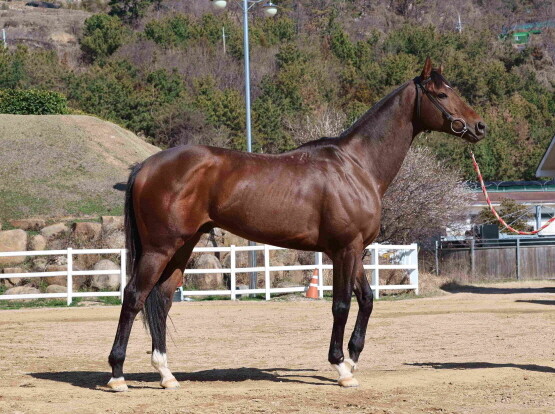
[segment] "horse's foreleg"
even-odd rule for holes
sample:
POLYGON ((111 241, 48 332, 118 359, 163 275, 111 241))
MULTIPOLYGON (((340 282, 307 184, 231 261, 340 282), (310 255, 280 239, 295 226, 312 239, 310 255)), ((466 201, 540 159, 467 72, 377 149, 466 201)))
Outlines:
POLYGON ((159 371, 161 377, 160 384, 164 389, 174 389, 179 387, 179 384, 169 369, 167 359, 166 336, 167 316, 172 305, 174 292, 181 285, 183 278, 183 272, 194 248, 200 237, 200 232, 184 244, 174 255, 172 259, 168 264, 160 280, 160 292, 164 302, 164 309, 163 313, 159 314, 160 320, 158 323, 161 332, 160 336, 152 335, 152 358, 151 360, 153 367, 159 371))
POLYGON ((332 255, 333 265, 333 300, 332 311, 334 320, 328 358, 329 361, 339 374, 338 384, 344 387, 354 387, 359 385, 355 378, 354 378, 350 368, 344 363, 343 345, 344 333, 350 307, 354 281, 357 274, 362 271, 362 263, 360 259, 360 253, 361 249, 354 246, 350 246, 332 255))
POLYGON ((360 355, 364 347, 366 331, 368 323, 373 307, 373 293, 362 268, 361 271, 357 276, 354 287, 354 291, 358 301, 359 309, 355 326, 348 345, 349 353, 350 358, 345 360, 351 367, 351 371, 354 372, 360 355))
POLYGON ((108 383, 108 387, 115 391, 126 391, 127 387, 123 375, 123 366, 125 359, 127 346, 132 326, 135 318, 138 313, 143 307, 146 299, 154 286, 158 281, 162 272, 171 258, 171 254, 167 254, 147 251, 143 253, 138 264, 138 268, 126 287, 117 330, 113 346, 109 358, 109 362, 112 368, 112 377, 108 383))

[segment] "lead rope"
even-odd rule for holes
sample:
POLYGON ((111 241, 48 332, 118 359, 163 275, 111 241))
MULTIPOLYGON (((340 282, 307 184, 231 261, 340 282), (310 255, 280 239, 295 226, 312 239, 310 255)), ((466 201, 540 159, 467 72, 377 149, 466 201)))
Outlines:
POLYGON ((532 235, 536 234, 541 231, 547 227, 553 222, 555 221, 555 217, 553 217, 546 222, 543 226, 536 230, 528 232, 524 231, 520 231, 515 229, 506 223, 499 215, 493 206, 491 202, 482 177, 478 164, 472 151, 470 151, 474 168, 476 172, 479 179, 482 191, 486 199, 486 201, 491 211, 494 215, 504 227, 513 232, 522 235, 532 235))

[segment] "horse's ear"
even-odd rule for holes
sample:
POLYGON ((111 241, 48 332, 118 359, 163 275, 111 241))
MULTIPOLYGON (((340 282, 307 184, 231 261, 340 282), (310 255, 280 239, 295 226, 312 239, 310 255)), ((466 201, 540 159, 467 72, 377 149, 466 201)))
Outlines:
POLYGON ((430 78, 432 69, 432 63, 430 58, 429 55, 426 59, 423 70, 422 69, 421 78, 422 80, 426 80, 426 79, 430 78))
POLYGON ((441 75, 443 72, 444 68, 443 64, 440 64, 439 69, 438 67, 437 72, 441 75))

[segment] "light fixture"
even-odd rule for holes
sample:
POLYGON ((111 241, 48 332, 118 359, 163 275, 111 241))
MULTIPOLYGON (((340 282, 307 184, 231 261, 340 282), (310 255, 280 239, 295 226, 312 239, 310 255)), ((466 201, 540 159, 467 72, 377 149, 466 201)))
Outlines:
POLYGON ((227 1, 225 0, 211 0, 213 4, 214 7, 218 9, 222 9, 226 7, 227 5, 227 1))
POLYGON ((270 1, 263 6, 264 8, 264 14, 268 17, 272 17, 276 15, 277 11, 277 6, 270 1))

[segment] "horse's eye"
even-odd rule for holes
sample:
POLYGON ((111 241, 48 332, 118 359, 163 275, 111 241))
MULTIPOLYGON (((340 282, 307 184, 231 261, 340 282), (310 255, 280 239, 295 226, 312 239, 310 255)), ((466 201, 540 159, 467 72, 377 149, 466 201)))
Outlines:
POLYGON ((444 93, 440 93, 436 96, 441 99, 447 98, 447 95, 444 93))

